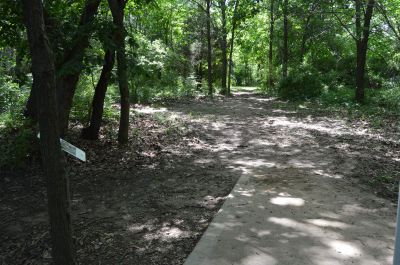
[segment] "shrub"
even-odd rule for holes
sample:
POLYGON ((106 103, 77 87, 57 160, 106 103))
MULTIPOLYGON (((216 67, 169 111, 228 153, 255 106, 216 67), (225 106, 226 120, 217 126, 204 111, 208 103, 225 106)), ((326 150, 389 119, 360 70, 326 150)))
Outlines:
POLYGON ((32 154, 37 146, 34 144, 35 138, 34 128, 32 124, 29 120, 25 119, 21 116, 6 114, 2 114, 0 117, 0 168, 14 168, 22 166, 32 154))
POLYGON ((280 98, 290 100, 305 100, 318 97, 322 94, 323 89, 323 85, 319 77, 319 73, 314 69, 307 66, 303 66, 298 69, 290 72, 287 78, 282 79, 279 84, 278 89, 278 94, 280 98))

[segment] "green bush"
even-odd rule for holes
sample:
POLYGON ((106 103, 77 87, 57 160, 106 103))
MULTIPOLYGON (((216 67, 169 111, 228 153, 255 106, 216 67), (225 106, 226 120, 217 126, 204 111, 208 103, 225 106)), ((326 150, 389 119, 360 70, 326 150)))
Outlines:
POLYGON ((395 112, 400 112, 400 86, 391 86, 393 87, 386 86, 385 88, 381 89, 370 90, 372 91, 369 95, 368 94, 370 103, 376 106, 382 107, 387 109, 388 111, 395 112))
POLYGON ((20 116, 7 114, 0 114, 0 168, 14 168, 22 166, 32 154, 36 145, 33 143, 35 138, 34 128, 32 124, 29 120, 23 118, 21 114, 20 116))
POLYGON ((287 78, 282 79, 279 84, 278 89, 278 96, 283 99, 290 100, 305 100, 315 98, 321 95, 323 91, 323 85, 320 79, 319 74, 316 70, 311 67, 307 66, 303 66, 299 68, 290 72, 287 78))

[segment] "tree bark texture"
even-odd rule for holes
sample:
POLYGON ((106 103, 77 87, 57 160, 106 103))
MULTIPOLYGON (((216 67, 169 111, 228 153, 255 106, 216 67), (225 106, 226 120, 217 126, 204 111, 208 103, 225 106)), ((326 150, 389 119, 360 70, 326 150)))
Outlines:
POLYGON ((230 45, 229 60, 228 79, 228 83, 227 94, 230 95, 231 93, 231 80, 233 72, 233 53, 234 43, 235 33, 237 21, 237 14, 239 6, 239 0, 236 0, 232 19, 232 25, 231 34, 230 45))
POLYGON ((270 0, 270 18, 269 37, 269 42, 268 61, 269 66, 268 79, 268 85, 270 89, 272 89, 274 85, 273 74, 273 49, 274 31, 275 19, 274 8, 275 0, 270 0))
POLYGON ((108 0, 113 19, 113 22, 115 26, 114 36, 114 40, 116 44, 117 50, 117 71, 121 102, 120 119, 118 135, 118 140, 120 144, 124 144, 128 142, 129 122, 129 113, 130 109, 129 94, 129 87, 128 82, 127 67, 125 47, 125 30, 123 22, 124 20, 124 16, 125 0, 108 0))
POLYGON ((221 42, 222 60, 222 69, 221 78, 222 94, 229 95, 227 92, 227 40, 227 31, 226 10, 226 0, 220 0, 221 15, 222 23, 222 38, 221 42))
POLYGON ((282 70, 282 74, 283 78, 286 78, 288 74, 288 58, 289 54, 288 49, 288 6, 288 0, 284 0, 283 7, 283 14, 284 18, 283 19, 283 29, 284 33, 283 38, 283 57, 282 70))
POLYGON ((71 222, 70 217, 70 199, 68 179, 65 170, 63 157, 60 146, 57 107, 54 59, 44 27, 42 1, 40 0, 22 0, 25 24, 27 29, 29 46, 31 55, 33 76, 36 86, 36 99, 40 132, 40 143, 43 167, 47 182, 47 190, 48 208, 50 223, 50 232, 52 244, 52 254, 55 265, 71 265, 75 264, 75 255, 73 247, 71 222))
POLYGON ((206 0, 206 5, 207 27, 207 56, 208 70, 207 74, 208 86, 208 92, 209 96, 213 96, 212 76, 212 57, 211 28, 211 0, 206 0))
POLYGON ((367 4, 366 10, 364 15, 364 19, 363 26, 361 26, 362 0, 356 0, 356 37, 357 55, 356 78, 356 89, 355 98, 358 103, 363 103, 365 98, 365 85, 366 65, 367 57, 368 43, 370 31, 370 25, 372 17, 375 4, 375 0, 369 0, 367 4))
MULTIPOLYGON (((67 129, 70 111, 72 106, 72 103, 76 88, 83 65, 84 52, 89 45, 89 39, 92 31, 92 27, 90 27, 94 21, 101 0, 87 0, 79 23, 79 28, 74 39, 73 46, 65 51, 63 57, 56 65, 56 70, 59 76, 56 80, 59 121, 60 131, 61 135, 64 135, 67 129)), ((32 86, 32 91, 27 103, 26 112, 29 116, 30 113, 35 113, 34 109, 36 106, 34 94, 35 94, 35 86, 32 86)))

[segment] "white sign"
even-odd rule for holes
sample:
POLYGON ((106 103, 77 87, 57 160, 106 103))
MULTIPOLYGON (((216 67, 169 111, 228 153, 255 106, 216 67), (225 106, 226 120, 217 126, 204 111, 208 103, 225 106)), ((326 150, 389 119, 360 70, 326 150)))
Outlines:
MULTIPOLYGON (((61 149, 71 155, 85 162, 86 160, 86 156, 85 152, 78 148, 66 141, 60 138, 61 149)), ((38 133, 37 137, 40 139, 40 133, 38 133)))

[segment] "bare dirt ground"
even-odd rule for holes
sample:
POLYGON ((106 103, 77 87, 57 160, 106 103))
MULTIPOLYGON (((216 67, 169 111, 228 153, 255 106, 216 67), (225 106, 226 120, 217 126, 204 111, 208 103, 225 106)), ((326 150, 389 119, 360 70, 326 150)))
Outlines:
MULTIPOLYGON (((363 190, 391 199, 396 197, 391 182, 385 183, 386 179, 398 179, 400 170, 400 155, 399 140, 396 134, 373 130, 366 124, 350 123, 344 118, 332 117, 312 109, 294 108, 282 102, 248 92, 242 92, 229 99, 217 98, 210 100, 188 100, 168 103, 158 108, 142 107, 138 109, 131 127, 131 143, 124 148, 115 144, 115 125, 109 123, 100 142, 93 143, 79 140, 78 126, 72 130, 69 141, 87 151, 88 162, 84 164, 69 158, 69 173, 71 177, 73 221, 79 264, 145 264, 172 265, 183 264, 240 176, 247 174, 250 167, 270 175, 284 167, 294 176, 312 174, 321 177, 318 182, 301 184, 296 182, 300 191, 306 194, 308 189, 317 189, 321 182, 348 195, 344 198, 354 198, 348 185, 357 185, 363 190)), ((51 264, 44 184, 37 166, 31 166, 28 170, 0 172, 0 264, 51 264)), ((357 198, 357 203, 388 209, 388 215, 393 215, 393 204, 387 199, 357 198)), ((272 181, 274 186, 289 185, 281 173, 269 180, 262 179, 262 186, 272 181)))

